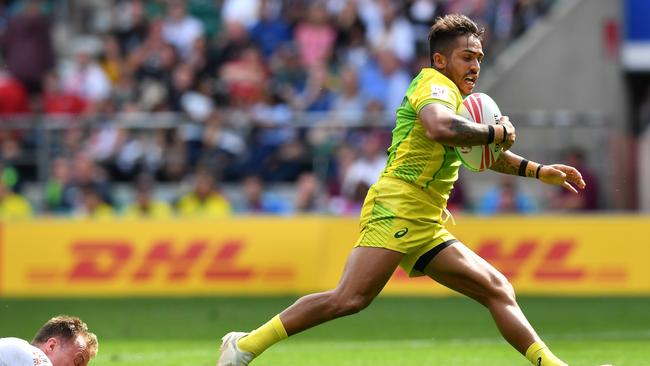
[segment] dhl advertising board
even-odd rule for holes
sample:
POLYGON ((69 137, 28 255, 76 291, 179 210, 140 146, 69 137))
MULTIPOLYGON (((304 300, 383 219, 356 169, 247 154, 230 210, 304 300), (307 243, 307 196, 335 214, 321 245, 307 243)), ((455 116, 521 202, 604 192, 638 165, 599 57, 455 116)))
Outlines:
MULTIPOLYGON (((75 221, 41 220, 3 224, 0 233, 0 297, 81 296, 233 295, 294 294, 330 289, 336 285, 346 258, 358 234, 358 224, 355 218, 291 217, 259 217, 201 221, 75 221)), ((505 274, 520 294, 608 295, 650 294, 650 218, 627 216, 590 216, 584 217, 543 216, 486 218, 478 217, 457 217, 457 225, 449 228, 458 238, 505 274)), ((410 278, 399 268, 383 292, 389 294, 427 295, 450 294, 449 290, 426 277, 410 278)))

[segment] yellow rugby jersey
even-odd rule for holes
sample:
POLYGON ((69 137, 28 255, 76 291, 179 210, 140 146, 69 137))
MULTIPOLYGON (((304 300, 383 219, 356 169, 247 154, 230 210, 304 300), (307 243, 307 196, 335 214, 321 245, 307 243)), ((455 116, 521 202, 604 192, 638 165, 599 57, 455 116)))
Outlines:
POLYGON ((432 68, 424 68, 412 81, 399 108, 396 113, 396 125, 392 132, 392 143, 388 150, 389 156, 387 164, 382 176, 397 178, 415 185, 428 193, 439 207, 444 208, 454 183, 458 177, 458 170, 461 163, 453 148, 439 143, 426 137, 424 128, 418 118, 419 111, 429 103, 441 103, 457 113, 463 100, 461 93, 456 85, 440 72, 432 68))
POLYGON ((144 209, 136 203, 131 205, 127 207, 124 213, 124 217, 129 218, 149 218, 158 219, 169 218, 173 216, 173 211, 171 206, 167 203, 163 201, 151 201, 148 207, 144 209))

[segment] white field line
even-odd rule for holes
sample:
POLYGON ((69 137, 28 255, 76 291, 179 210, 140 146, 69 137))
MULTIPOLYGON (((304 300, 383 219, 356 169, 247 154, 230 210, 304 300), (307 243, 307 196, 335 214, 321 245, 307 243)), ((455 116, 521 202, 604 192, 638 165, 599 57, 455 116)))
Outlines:
MULTIPOLYGON (((500 337, 487 337, 483 338, 472 338, 468 339, 460 338, 453 338, 437 339, 433 338, 427 339, 397 340, 393 341, 379 340, 369 340, 365 341, 361 340, 339 341, 301 341, 295 342, 304 345, 311 343, 318 344, 320 348, 325 345, 329 348, 343 349, 356 348, 369 348, 374 349, 395 347, 397 344, 401 347, 414 348, 428 348, 438 344, 465 345, 479 345, 506 344, 506 341, 500 337)), ((650 329, 646 330, 634 331, 608 331, 584 334, 585 333, 551 334, 544 334, 544 340, 563 341, 603 340, 607 341, 630 340, 637 340, 642 341, 647 340, 650 346, 650 329)), ((285 350, 290 351, 291 345, 287 344, 285 350)))
MULTIPOLYGON (((319 347, 322 353, 322 348, 343 350, 350 349, 389 349, 398 346, 402 348, 420 349, 433 347, 437 344, 465 345, 481 345, 506 344, 501 337, 484 337, 486 338, 456 339, 437 339, 433 338, 427 339, 399 340, 392 341, 378 340, 322 341, 300 340, 291 344, 281 343, 275 348, 275 352, 296 352, 295 345, 319 347)), ((578 333, 570 334, 545 334, 543 338, 547 340, 560 341, 565 340, 569 341, 578 340, 608 340, 612 341, 623 340, 647 340, 650 345, 650 329, 635 331, 607 331, 585 334, 578 333)), ((201 350, 166 349, 162 352, 137 354, 131 353, 120 353, 112 356, 117 361, 162 360, 167 360, 170 354, 177 356, 202 356, 208 354, 216 356, 218 347, 201 350)))
POLYGON ((168 348, 157 352, 135 353, 118 352, 107 357, 111 363, 131 361, 168 361, 171 354, 175 357, 201 357, 208 354, 214 356, 215 359, 218 354, 218 346, 212 349, 198 350, 185 350, 179 349, 173 350, 168 348))

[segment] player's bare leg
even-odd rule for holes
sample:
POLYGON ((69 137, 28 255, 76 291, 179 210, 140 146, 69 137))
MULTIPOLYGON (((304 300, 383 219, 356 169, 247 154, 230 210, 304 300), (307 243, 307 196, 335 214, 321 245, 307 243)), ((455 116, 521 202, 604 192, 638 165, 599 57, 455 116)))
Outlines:
POLYGON ((356 313, 367 307, 383 288, 395 270, 404 254, 383 248, 355 247, 349 256, 341 278, 337 286, 334 290, 308 295, 301 298, 281 313, 280 317, 288 335, 292 335, 327 321, 340 317, 356 313))
POLYGON ((433 279, 451 289, 471 297, 489 309, 501 333, 510 344, 520 352, 524 353, 529 345, 538 340, 538 336, 521 311, 515 299, 514 291, 507 279, 490 264, 460 243, 455 243, 439 253, 425 268, 425 273, 433 279))
MULTIPOLYGON (((514 290, 507 278, 486 261, 458 241, 440 252, 425 268, 425 273, 433 279, 451 289, 466 295, 472 298, 488 308, 499 330, 505 339, 519 352, 528 357, 527 353, 534 351, 537 344, 543 345, 540 338, 526 318, 516 301, 514 290)), ((548 355, 541 355, 550 360, 539 365, 566 365, 548 351, 548 355)))
POLYGON ((358 312, 368 306, 384 287, 403 257, 402 253, 382 248, 356 247, 350 253, 341 278, 335 289, 302 297, 280 314, 249 334, 236 332, 230 333, 223 338, 222 352, 217 366, 244 366, 270 346, 287 337, 330 320, 358 312))

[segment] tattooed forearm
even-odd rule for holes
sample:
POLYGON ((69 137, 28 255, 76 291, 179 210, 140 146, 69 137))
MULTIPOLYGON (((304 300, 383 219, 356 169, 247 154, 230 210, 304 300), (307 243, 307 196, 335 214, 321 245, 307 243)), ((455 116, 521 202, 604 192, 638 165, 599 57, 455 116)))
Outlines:
MULTIPOLYGON (((490 128, 487 125, 473 122, 459 115, 456 115, 452 109, 437 103, 431 103, 423 108, 419 113, 419 118, 427 137, 440 143, 449 146, 477 146, 486 145, 488 142, 490 128)), ((501 140, 503 137, 502 130, 499 129, 501 140)), ((495 130, 494 138, 498 135, 495 130)))
POLYGON ((455 119, 450 127, 450 129, 455 132, 456 138, 459 142, 466 143, 470 146, 482 145, 486 144, 488 139, 488 135, 487 126, 475 123, 468 123, 463 120, 459 119, 455 119))
POLYGON ((475 123, 469 123, 464 119, 455 115, 451 121, 446 134, 437 138, 436 140, 446 145, 453 146, 474 146, 485 145, 488 140, 488 126, 475 123))
POLYGON ((508 151, 501 153, 499 157, 492 165, 489 169, 498 172, 511 175, 518 175, 519 165, 522 158, 515 154, 508 151))

